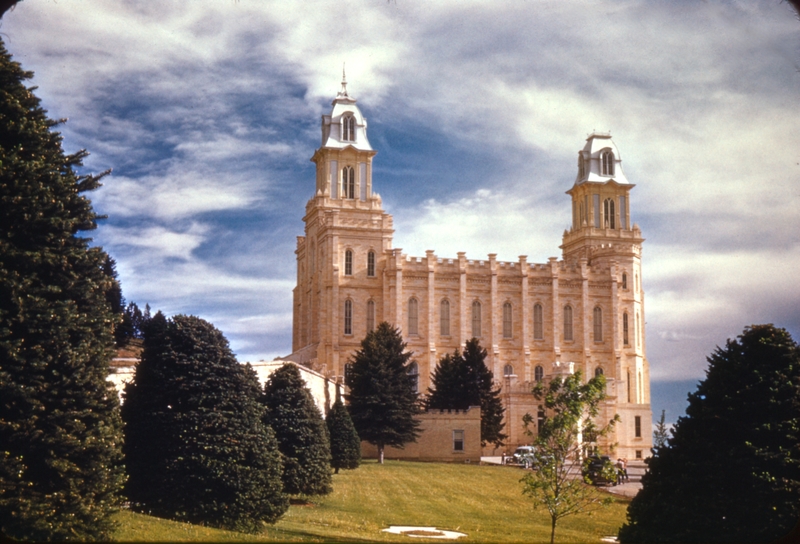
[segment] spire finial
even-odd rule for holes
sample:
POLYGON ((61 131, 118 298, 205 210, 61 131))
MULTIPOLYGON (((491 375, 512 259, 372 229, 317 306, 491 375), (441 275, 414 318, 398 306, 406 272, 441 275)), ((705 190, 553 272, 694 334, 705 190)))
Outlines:
POLYGON ((347 85, 345 69, 345 63, 343 62, 342 78, 341 89, 338 94, 339 97, 348 97, 346 86, 347 85))

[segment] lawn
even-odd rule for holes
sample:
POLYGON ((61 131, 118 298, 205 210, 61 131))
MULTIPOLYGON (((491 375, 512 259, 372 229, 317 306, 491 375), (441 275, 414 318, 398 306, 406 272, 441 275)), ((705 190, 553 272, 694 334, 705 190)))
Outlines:
MULTIPOLYGON (((456 542, 549 542, 550 521, 545 509, 534 509, 532 500, 522 496, 519 480, 524 473, 521 469, 509 467, 387 461, 383 466, 368 460, 359 469, 334 475, 334 492, 307 505, 293 505, 281 520, 257 536, 173 522, 124 511, 118 515, 120 526, 116 536, 121 541, 165 540, 202 541, 255 541, 348 542, 378 541, 433 542, 429 539, 413 540, 406 536, 386 534, 380 531, 392 525, 429 526, 467 533, 456 542)), ((610 506, 590 516, 582 515, 561 519, 556 535, 556 542, 600 542, 601 537, 615 534, 625 519, 627 501, 619 498, 610 506)))

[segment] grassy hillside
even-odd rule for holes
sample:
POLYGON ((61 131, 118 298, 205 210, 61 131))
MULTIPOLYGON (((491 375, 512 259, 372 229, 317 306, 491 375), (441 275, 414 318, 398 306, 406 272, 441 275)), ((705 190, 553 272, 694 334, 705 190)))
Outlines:
MULTIPOLYGON (((534 510, 532 501, 521 494, 522 471, 511 467, 421 463, 387 461, 384 466, 368 461, 355 471, 343 471, 334 476, 334 493, 309 505, 293 505, 282 520, 259 535, 249 535, 177 523, 128 512, 119 513, 120 528, 116 538, 125 541, 161 540, 206 541, 302 541, 307 542, 410 541, 409 537, 382 533, 381 529, 394 525, 420 525, 460 531, 468 535, 457 542, 549 542, 549 517, 544 509, 534 510)), ((602 536, 614 535, 625 519, 627 502, 620 499, 608 508, 589 516, 578 516, 562 520, 556 535, 557 542, 599 542, 602 536)), ((412 542, 432 542, 423 538, 412 542)))

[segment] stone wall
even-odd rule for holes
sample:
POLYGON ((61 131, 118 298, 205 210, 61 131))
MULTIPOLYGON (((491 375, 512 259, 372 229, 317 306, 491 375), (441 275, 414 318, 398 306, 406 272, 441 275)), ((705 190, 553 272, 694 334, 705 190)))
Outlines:
MULTIPOLYGON (((420 423, 421 434, 415 443, 407 443, 404 448, 385 447, 384 459, 397 459, 421 461, 472 463, 480 462, 481 453, 480 438, 480 408, 476 406, 465 410, 431 410, 416 416, 420 423), (463 431, 463 449, 458 450, 455 441, 457 431, 463 431)), ((362 441, 362 457, 376 459, 379 454, 376 446, 362 441)))

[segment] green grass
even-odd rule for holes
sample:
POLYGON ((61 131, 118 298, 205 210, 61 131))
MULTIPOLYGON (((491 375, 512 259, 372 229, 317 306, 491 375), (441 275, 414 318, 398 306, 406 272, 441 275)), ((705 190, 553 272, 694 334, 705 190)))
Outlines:
MULTIPOLYGON (((383 466, 368 460, 359 469, 334 475, 334 492, 307 505, 293 505, 281 520, 257 536, 168 521, 129 512, 122 512, 117 516, 120 524, 116 539, 126 541, 216 541, 343 542, 375 541, 434 542, 427 539, 415 539, 380 532, 391 525, 419 525, 459 531, 468 534, 456 542, 549 542, 550 522, 547 512, 541 508, 534 510, 532 499, 522 496, 520 479, 525 472, 511 467, 423 463, 388 461, 383 466)), ((556 542, 599 542, 602 536, 614 535, 624 521, 628 501, 620 498, 607 508, 590 515, 580 515, 561 519, 556 534, 556 542)))

